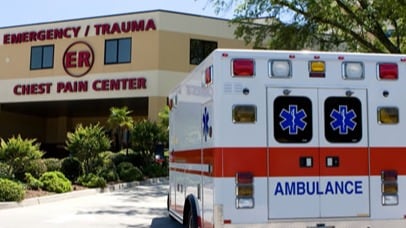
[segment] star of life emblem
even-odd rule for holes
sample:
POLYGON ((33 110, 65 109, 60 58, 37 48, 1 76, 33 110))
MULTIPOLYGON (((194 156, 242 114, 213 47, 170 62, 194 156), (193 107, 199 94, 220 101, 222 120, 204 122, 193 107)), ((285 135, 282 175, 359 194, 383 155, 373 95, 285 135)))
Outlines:
POLYGON ((205 106, 203 115, 202 119, 203 125, 203 134, 205 141, 207 141, 207 137, 209 134, 209 114, 207 110, 207 106, 206 108, 205 106))
POLYGON ((330 126, 331 126, 333 130, 338 130, 338 131, 340 135, 347 135, 349 130, 353 131, 357 125, 357 124, 354 120, 357 116, 354 110, 353 109, 349 110, 348 109, 347 105, 339 105, 338 111, 337 109, 333 109, 330 115, 330 117, 334 119, 330 122, 330 126))
POLYGON ((302 109, 298 110, 298 109, 297 105, 289 105, 288 110, 284 109, 282 109, 279 116, 284 120, 280 121, 280 126, 283 130, 287 130, 288 128, 289 135, 297 135, 299 130, 303 131, 306 127, 307 126, 307 122, 303 119, 307 117, 307 116, 306 112, 302 109))

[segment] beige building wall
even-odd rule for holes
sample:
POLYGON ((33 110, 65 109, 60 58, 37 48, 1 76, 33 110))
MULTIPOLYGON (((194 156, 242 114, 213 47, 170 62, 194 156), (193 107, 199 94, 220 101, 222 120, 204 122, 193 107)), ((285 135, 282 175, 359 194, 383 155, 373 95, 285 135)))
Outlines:
MULTIPOLYGON (((0 112, 0 137, 7 137, 20 133, 29 137, 35 137, 43 143, 52 144, 63 144, 66 139, 66 131, 72 131, 78 123, 88 124, 100 122, 104 126, 108 116, 108 107, 128 104, 134 108, 134 119, 147 118, 154 121, 158 119, 158 113, 165 107, 168 92, 188 74, 196 66, 190 64, 190 40, 194 39, 217 42, 218 48, 248 48, 243 41, 234 38, 234 28, 227 20, 163 11, 149 11, 145 12, 109 16, 12 27, 0 28, 0 36, 3 40, 0 44, 0 104, 2 108, 0 112), (131 62, 120 64, 104 64, 105 40, 131 37, 131 62), (78 53, 83 50, 92 53, 93 65, 83 76, 70 76, 64 61, 67 51, 72 51, 72 45, 78 53), (30 66, 32 46, 54 45, 53 67, 49 69, 31 70, 30 66), (102 82, 129 78, 141 79, 145 81, 145 88, 133 89, 124 88, 96 91, 94 85, 102 86, 102 82), (31 39, 31 35, 51 33, 60 28, 67 32, 64 38, 51 38, 40 41, 31 39), (81 115, 79 103, 69 104, 74 101, 90 101, 98 103, 93 110, 81 115), (42 86, 42 93, 37 87, 33 94, 21 94, 21 86, 42 86), (140 30, 127 32, 121 26, 127 23, 136 23, 140 30), (25 36, 25 41, 12 43, 12 36, 25 36), (71 87, 59 90, 59 85, 71 87), (83 85, 82 90, 74 86, 83 85), (41 107, 36 107, 36 103, 41 103, 41 107), (87 50, 86 43, 91 50, 87 50), (114 25, 116 30, 112 33, 114 25)), ((74 73, 81 72, 84 68, 69 69, 74 73)))

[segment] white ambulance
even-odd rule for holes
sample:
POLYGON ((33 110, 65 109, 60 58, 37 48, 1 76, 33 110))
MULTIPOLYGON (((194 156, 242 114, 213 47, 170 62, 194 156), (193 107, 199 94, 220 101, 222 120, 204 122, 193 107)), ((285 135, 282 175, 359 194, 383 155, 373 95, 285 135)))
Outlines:
POLYGON ((181 83, 170 93, 168 100, 170 108, 170 182, 168 198, 169 215, 188 227, 361 227, 406 227, 406 55, 317 52, 298 51, 235 50, 217 49, 210 55, 181 83))

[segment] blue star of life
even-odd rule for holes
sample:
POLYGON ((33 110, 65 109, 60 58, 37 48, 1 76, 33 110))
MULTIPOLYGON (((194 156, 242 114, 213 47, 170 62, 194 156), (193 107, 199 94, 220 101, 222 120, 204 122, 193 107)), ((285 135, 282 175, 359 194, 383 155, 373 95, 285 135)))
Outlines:
POLYGON ((202 120, 203 122, 203 133, 205 140, 206 142, 207 140, 207 136, 209 132, 209 114, 207 110, 207 107, 205 107, 202 120))
POLYGON ((340 135, 344 135, 348 134, 348 130, 349 130, 353 131, 357 125, 357 124, 354 120, 357 116, 354 110, 352 108, 350 111, 346 105, 339 105, 339 110, 333 109, 330 115, 330 116, 334 120, 330 122, 330 126, 331 126, 333 130, 338 130, 340 135))
POLYGON ((303 131, 305 128, 307 124, 303 119, 307 117, 307 115, 303 109, 298 110, 298 109, 297 105, 289 105, 289 110, 283 109, 282 110, 280 114, 280 117, 284 119, 280 122, 280 127, 284 130, 288 129, 289 131, 289 135, 297 135, 299 129, 303 131))

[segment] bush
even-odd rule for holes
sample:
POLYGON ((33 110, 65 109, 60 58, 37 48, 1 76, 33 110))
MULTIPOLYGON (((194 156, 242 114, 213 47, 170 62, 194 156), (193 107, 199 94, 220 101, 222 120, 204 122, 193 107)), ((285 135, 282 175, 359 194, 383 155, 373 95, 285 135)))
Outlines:
POLYGON ((151 178, 156 177, 161 177, 168 176, 169 172, 169 171, 167 166, 156 163, 151 163, 144 167, 143 172, 145 175, 151 178))
POLYGON ((56 158, 46 158, 48 159, 43 159, 45 164, 47 168, 48 173, 49 172, 54 171, 61 171, 61 163, 62 163, 60 159, 56 158))
POLYGON ((0 162, 0 178, 8 179, 12 179, 14 177, 10 176, 9 171, 10 168, 9 167, 6 163, 0 162))
POLYGON ((65 158, 62 162, 61 167, 61 171, 67 178, 73 182, 75 182, 78 177, 83 174, 82 166, 81 162, 76 158, 75 157, 71 157, 69 158, 65 158))
POLYGON ((79 159, 83 162, 83 166, 85 173, 91 173, 97 171, 97 163, 99 159, 99 154, 109 149, 110 147, 110 140, 106 134, 104 129, 99 123, 95 125, 90 124, 89 126, 84 127, 80 124, 77 125, 74 132, 67 132, 66 148, 71 154, 79 159))
POLYGON ((4 139, 0 139, 0 160, 8 164, 9 168, 8 175, 13 176, 19 180, 23 181, 25 177, 25 172, 24 167, 31 161, 39 159, 43 156, 43 152, 40 149, 40 144, 36 143, 36 139, 23 139, 19 134, 18 137, 14 137, 10 138, 6 142, 4 139))
POLYGON ((102 177, 96 175, 92 173, 85 175, 78 178, 78 183, 86 187, 93 188, 99 187, 103 188, 107 186, 106 180, 102 177))
POLYGON ((15 201, 19 202, 23 200, 25 195, 25 191, 24 186, 16 182, 6 179, 0 179, 0 200, 1 202, 10 201, 15 201))
POLYGON ((72 191, 72 186, 70 181, 64 175, 64 174, 58 171, 53 171, 51 172, 47 172, 42 175, 39 180, 43 183, 43 189, 52 192, 60 193, 72 191))
POLYGON ((26 173, 25 175, 25 179, 27 184, 27 187, 30 189, 37 190, 42 188, 43 187, 43 183, 36 178, 31 175, 30 173, 26 173))
POLYGON ((119 177, 122 181, 129 181, 142 180, 143 178, 143 174, 140 169, 136 167, 132 164, 129 162, 123 162, 118 165, 117 170, 119 177))
MULTIPOLYGON (((26 177, 25 173, 28 173, 32 174, 33 177, 38 178, 44 173, 48 171, 44 161, 41 159, 30 160, 29 163, 24 167, 23 172, 24 170, 24 178, 26 177)), ((20 176, 23 174, 19 174, 20 176)), ((20 179, 22 178, 17 178, 20 179)))
POLYGON ((119 179, 116 169, 116 166, 112 160, 112 158, 116 155, 112 152, 104 152, 100 154, 100 161, 99 168, 97 172, 97 175, 104 178, 105 180, 109 182, 116 181, 119 179))

